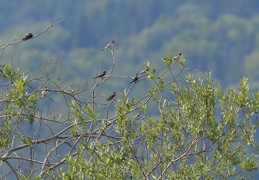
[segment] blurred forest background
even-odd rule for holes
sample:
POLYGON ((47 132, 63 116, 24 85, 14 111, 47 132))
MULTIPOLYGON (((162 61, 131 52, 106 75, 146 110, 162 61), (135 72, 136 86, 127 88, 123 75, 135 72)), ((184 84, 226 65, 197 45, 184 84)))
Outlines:
MULTIPOLYGON (((36 1, 27 1, 14 0, 10 1, 0 1, 0 45, 4 44, 13 38, 22 39, 28 31, 36 35, 49 25, 52 19, 53 23, 64 18, 65 22, 59 24, 42 35, 18 45, 8 47, 0 55, 0 63, 10 63, 32 76, 39 71, 40 67, 51 57, 56 56, 61 66, 67 74, 66 82, 86 80, 91 83, 95 74, 111 68, 112 62, 110 51, 101 52, 102 48, 113 39, 115 40, 115 55, 118 60, 114 74, 131 77, 144 68, 144 61, 150 61, 157 70, 165 68, 161 59, 170 53, 177 54, 181 51, 186 61, 186 66, 197 70, 190 72, 198 74, 211 71, 214 79, 221 82, 224 88, 237 85, 243 76, 247 76, 252 90, 258 90, 259 84, 259 1, 255 0, 244 1, 240 0, 231 1, 221 0, 165 0, 161 1, 155 0, 142 1, 132 0, 98 0, 56 1, 52 0, 36 1), (51 20, 49 11, 52 15, 51 20)), ((118 77, 115 81, 110 81, 105 89, 101 90, 109 93, 113 91, 122 91, 129 86, 130 79, 118 77)), ((138 88, 133 89, 133 94, 148 89, 147 83, 138 83, 138 88)))
MULTIPOLYGON (((56 22, 64 17, 65 21, 41 36, 25 43, 7 49, 1 57, 2 62, 11 62, 15 65, 30 67, 29 72, 35 71, 46 60, 58 52, 60 61, 70 74, 72 79, 86 77, 92 78, 98 65, 101 72, 110 66, 111 62, 106 52, 102 53, 100 49, 114 38, 116 44, 115 51, 119 67, 116 73, 131 76, 135 76, 133 72, 144 69, 143 62, 149 60, 157 67, 164 66, 160 59, 171 53, 176 54, 182 52, 186 60, 187 66, 202 72, 212 72, 214 78, 221 81, 223 87, 228 87, 236 84, 242 76, 248 76, 253 89, 259 87, 259 72, 257 68, 259 64, 258 58, 259 54, 259 10, 258 12, 259 2, 255 0, 244 1, 240 0, 231 1, 217 0, 208 1, 204 0, 166 0, 162 1, 152 0, 147 1, 89 0, 85 1, 81 0, 64 2, 48 0, 40 2, 30 1, 22 2, 17 0, 0 2, 1 24, 0 34, 1 38, 0 43, 3 44, 14 37, 23 38, 27 32, 38 33, 50 24, 49 12, 52 11, 52 21, 56 22)), ((125 84, 116 83, 113 87, 124 89, 125 84)))

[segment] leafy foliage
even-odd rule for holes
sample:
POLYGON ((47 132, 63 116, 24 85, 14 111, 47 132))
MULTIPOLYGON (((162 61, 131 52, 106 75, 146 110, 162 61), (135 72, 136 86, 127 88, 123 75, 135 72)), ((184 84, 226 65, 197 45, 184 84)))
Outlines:
MULTIPOLYGON (((255 140, 255 133, 258 127, 259 92, 250 92, 248 78, 242 78, 238 86, 234 88, 222 89, 220 83, 216 84, 210 72, 199 78, 191 68, 185 68, 189 61, 185 59, 185 54, 178 58, 172 53, 154 63, 146 60, 142 72, 136 73, 137 81, 129 84, 132 78, 124 74, 119 74, 123 71, 115 55, 115 49, 111 48, 111 58, 106 57, 108 49, 102 54, 111 61, 105 65, 99 64, 98 68, 106 69, 106 75, 88 82, 68 81, 62 68, 58 65, 57 56, 51 58, 39 69, 36 75, 28 74, 8 63, 3 63, 0 67, 1 84, 0 117, 0 156, 2 172, 1 178, 33 179, 167 179, 213 179, 246 178, 258 169, 258 146, 255 140), (124 90, 120 91, 113 87, 113 82, 123 84, 128 84, 124 90), (133 94, 134 89, 139 89, 144 83, 144 89, 137 94, 133 94), (116 91, 113 98, 107 100, 111 93, 116 91), (111 92, 106 89, 107 85, 113 88, 111 92)), ((24 40, 14 39, 1 47, 1 52, 17 44, 25 44, 24 40)), ((234 18, 230 16, 222 16, 224 21, 231 23, 234 18)), ((49 26, 35 37, 40 36, 60 21, 49 26)), ((236 37, 236 32, 232 30, 229 36, 236 37)), ((182 37, 189 38, 187 33, 183 31, 182 37)), ((186 23, 190 20, 183 18, 186 23)))

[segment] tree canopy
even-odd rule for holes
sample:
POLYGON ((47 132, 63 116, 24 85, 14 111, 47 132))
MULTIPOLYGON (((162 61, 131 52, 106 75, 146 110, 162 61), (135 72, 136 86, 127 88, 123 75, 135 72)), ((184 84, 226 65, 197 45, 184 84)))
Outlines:
POLYGON ((258 26, 259 22, 258 9, 259 2, 255 0, 245 1, 170 0, 128 1, 108 0, 67 2, 51 0, 22 2, 14 0, 0 2, 1 24, 0 61, 0 178, 5 179, 162 179, 248 179, 258 174, 258 86, 258 26), (116 44, 103 51, 100 50, 114 39, 116 44))
MULTIPOLYGON (((242 178, 249 178, 258 167, 258 147, 255 140, 255 135, 258 125, 259 92, 250 92, 247 78, 241 78, 239 86, 223 90, 219 82, 213 79, 211 73, 201 74, 194 73, 195 69, 186 67, 186 61, 184 53, 175 54, 171 53, 157 60, 164 68, 158 68, 147 60, 142 66, 142 70, 130 76, 116 73, 116 69, 122 68, 116 55, 116 45, 110 46, 104 51, 99 51, 110 61, 104 66, 98 66, 92 75, 95 79, 86 81, 75 77, 65 78, 66 73, 59 64, 58 55, 51 57, 40 67, 35 68, 38 73, 24 72, 9 63, 2 63, 0 69, 1 84, 0 115, 1 178, 34 179, 168 179, 228 179, 232 177, 242 178), (124 90, 111 90, 116 83, 126 84, 124 90)), ((29 38, 28 33, 25 40, 17 39, 11 40, 9 44, 3 44, 1 51, 15 46, 21 46, 34 40, 34 36, 29 38)), ((62 21, 52 23, 37 36, 47 34, 50 28, 62 21)))

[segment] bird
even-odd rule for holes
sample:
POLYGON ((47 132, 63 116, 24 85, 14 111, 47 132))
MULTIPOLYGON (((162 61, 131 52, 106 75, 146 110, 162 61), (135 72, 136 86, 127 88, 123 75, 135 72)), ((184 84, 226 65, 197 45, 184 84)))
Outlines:
POLYGON ((137 113, 133 118, 133 120, 139 119, 140 117, 140 113, 137 113))
POLYGON ((144 74, 149 70, 145 69, 140 72, 135 75, 139 75, 137 76, 144 74))
POLYGON ((178 61, 181 57, 182 55, 182 53, 177 54, 179 55, 173 57, 173 59, 178 61))
POLYGON ((105 100, 109 101, 113 99, 116 95, 116 92, 112 92, 114 93, 112 94, 105 100))
POLYGON ((138 83, 139 76, 138 78, 138 74, 136 74, 136 76, 131 79, 133 80, 129 83, 132 84, 133 83, 134 85, 137 81, 138 83))
POLYGON ((100 78, 106 75, 106 71, 102 71, 104 72, 94 77, 93 78, 93 79, 100 78))
POLYGON ((103 51, 109 48, 112 49, 114 45, 115 41, 113 40, 105 46, 102 50, 103 51))
POLYGON ((46 87, 42 90, 42 94, 41 99, 48 94, 48 92, 49 88, 47 87, 46 87))
POLYGON ((26 35, 22 40, 24 41, 32 38, 33 36, 33 34, 31 33, 26 33, 26 35))

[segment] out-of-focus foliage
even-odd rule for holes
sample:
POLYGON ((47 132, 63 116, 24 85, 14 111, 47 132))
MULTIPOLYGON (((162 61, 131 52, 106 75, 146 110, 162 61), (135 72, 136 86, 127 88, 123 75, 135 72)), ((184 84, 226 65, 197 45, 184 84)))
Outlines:
MULTIPOLYGON (((147 2, 141 1, 120 1, 112 0, 67 2, 53 1, 48 0, 40 2, 29 1, 22 3, 17 0, 13 1, 2 1, 0 4, 0 12, 2 15, 0 19, 1 26, 0 33, 2 42, 14 37, 18 38, 22 38, 26 32, 37 33, 44 25, 50 21, 49 11, 51 11, 52 21, 62 18, 66 18, 66 22, 61 25, 58 30, 34 40, 22 47, 20 57, 28 57, 18 59, 26 63, 29 57, 37 59, 37 57, 28 55, 37 47, 43 51, 50 50, 62 50, 63 56, 62 60, 65 64, 78 69, 78 75, 86 73, 88 76, 87 70, 82 69, 82 64, 86 63, 87 68, 98 65, 93 63, 88 64, 86 61, 98 62, 102 57, 98 55, 99 50, 112 39, 115 39, 116 49, 117 56, 121 63, 130 62, 124 69, 119 69, 117 73, 126 72, 130 75, 135 66, 140 66, 146 59, 163 68, 156 60, 165 54, 182 52, 187 60, 186 64, 203 71, 212 71, 214 77, 220 80, 225 88, 231 84, 236 84, 243 75, 256 76, 257 71, 250 69, 248 64, 255 64, 246 58, 253 54, 255 62, 258 56, 255 56, 258 49, 258 35, 259 17, 258 13, 259 2, 255 0, 245 1, 227 1, 221 0, 215 1, 197 0, 193 1, 179 0, 169 0, 161 1, 151 0, 147 2), (78 54, 79 51, 86 51, 85 59, 78 54), (91 53, 88 53, 90 48, 91 53)), ((258 84, 256 78, 253 78, 253 84, 258 84)), ((39 62, 35 59, 34 63, 39 62)), ((11 60, 3 58, 6 61, 11 60)))

